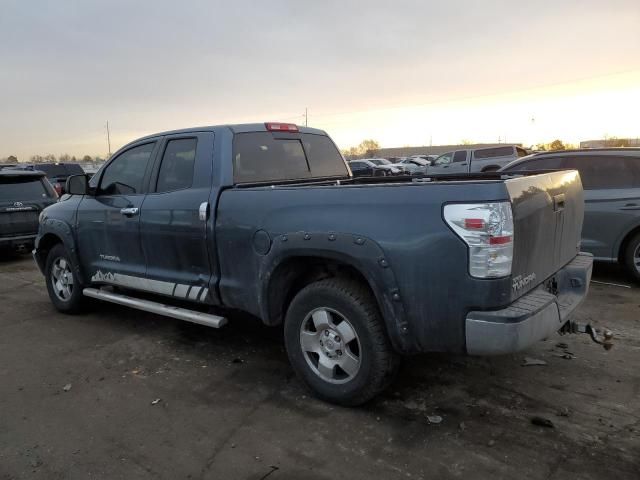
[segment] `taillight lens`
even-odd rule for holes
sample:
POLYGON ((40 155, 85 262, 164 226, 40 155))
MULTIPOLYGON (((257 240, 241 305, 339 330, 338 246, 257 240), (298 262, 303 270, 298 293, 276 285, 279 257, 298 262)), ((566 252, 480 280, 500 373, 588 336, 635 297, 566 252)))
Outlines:
POLYGON ((444 207, 444 218, 453 231, 469 246, 469 272, 471 276, 478 278, 496 278, 511 275, 513 256, 513 238, 514 232, 512 211, 510 202, 493 202, 491 203, 465 204, 449 204, 444 207))

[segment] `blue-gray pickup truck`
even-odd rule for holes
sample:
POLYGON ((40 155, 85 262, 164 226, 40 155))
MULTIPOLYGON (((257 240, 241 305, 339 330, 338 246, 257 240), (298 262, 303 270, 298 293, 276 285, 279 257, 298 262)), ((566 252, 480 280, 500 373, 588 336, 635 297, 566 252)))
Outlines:
POLYGON ((460 176, 354 178, 334 143, 323 131, 279 122, 194 128, 151 135, 132 142, 116 153, 92 178, 73 176, 67 182, 67 195, 42 212, 34 256, 45 277, 50 299, 60 312, 78 313, 90 297, 214 327, 225 325, 229 311, 247 311, 268 325, 284 324, 284 342, 294 370, 319 398, 345 405, 358 405, 377 395, 392 379, 401 355, 422 352, 451 352, 490 356, 519 351, 555 333, 579 330, 569 317, 587 294, 592 268, 592 255, 580 253, 580 237, 583 215, 583 192, 578 172, 566 171, 504 179, 499 173, 460 176))

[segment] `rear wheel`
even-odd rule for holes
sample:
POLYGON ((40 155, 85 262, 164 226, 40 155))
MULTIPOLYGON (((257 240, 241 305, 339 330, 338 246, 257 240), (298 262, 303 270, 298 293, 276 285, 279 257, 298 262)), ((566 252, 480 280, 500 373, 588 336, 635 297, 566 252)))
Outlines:
POLYGON ((636 282, 640 282, 640 233, 636 233, 627 243, 623 255, 623 263, 626 269, 636 282))
POLYGON ((49 251, 46 262, 45 273, 45 278, 48 292, 51 300, 56 309, 64 313, 76 313, 82 310, 86 301, 82 293, 83 288, 79 281, 75 272, 71 258, 66 249, 62 244, 57 244, 49 251))
POLYGON ((334 403, 350 406, 362 404, 377 395, 391 382, 399 364, 399 358, 390 345, 376 302, 369 290, 356 281, 338 278, 322 280, 309 285, 299 292, 293 300, 287 313, 285 321, 285 341, 289 358, 295 371, 307 386, 321 399, 334 403))

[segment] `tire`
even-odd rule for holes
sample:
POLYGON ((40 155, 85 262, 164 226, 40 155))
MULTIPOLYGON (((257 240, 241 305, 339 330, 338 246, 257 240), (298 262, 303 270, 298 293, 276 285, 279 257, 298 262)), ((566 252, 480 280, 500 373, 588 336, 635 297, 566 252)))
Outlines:
POLYGON ((56 309, 61 312, 71 314, 81 312, 86 304, 86 300, 82 293, 83 287, 78 280, 73 263, 70 256, 63 244, 57 244, 48 252, 45 268, 45 280, 50 299, 56 309))
POLYGON ((626 244, 622 259, 624 267, 635 282, 640 282, 640 232, 633 235, 626 244))
POLYGON ((289 359, 297 375, 318 398, 333 403, 346 406, 354 406, 362 404, 376 396, 390 384, 399 366, 399 357, 390 344, 376 301, 368 289, 358 282, 343 278, 332 278, 318 281, 303 288, 294 298, 287 311, 284 330, 286 347, 289 359))

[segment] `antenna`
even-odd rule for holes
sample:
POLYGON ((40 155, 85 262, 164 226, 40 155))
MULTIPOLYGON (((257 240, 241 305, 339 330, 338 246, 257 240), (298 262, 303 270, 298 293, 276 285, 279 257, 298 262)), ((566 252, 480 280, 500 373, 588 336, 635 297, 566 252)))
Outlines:
POLYGON ((106 158, 110 158, 111 156, 110 136, 109 124, 108 120, 107 119, 106 126, 107 133, 108 151, 108 157, 106 158))
POLYGON ((308 109, 309 108, 305 107, 305 111, 304 115, 305 121, 305 127, 309 126, 308 125, 308 109))

